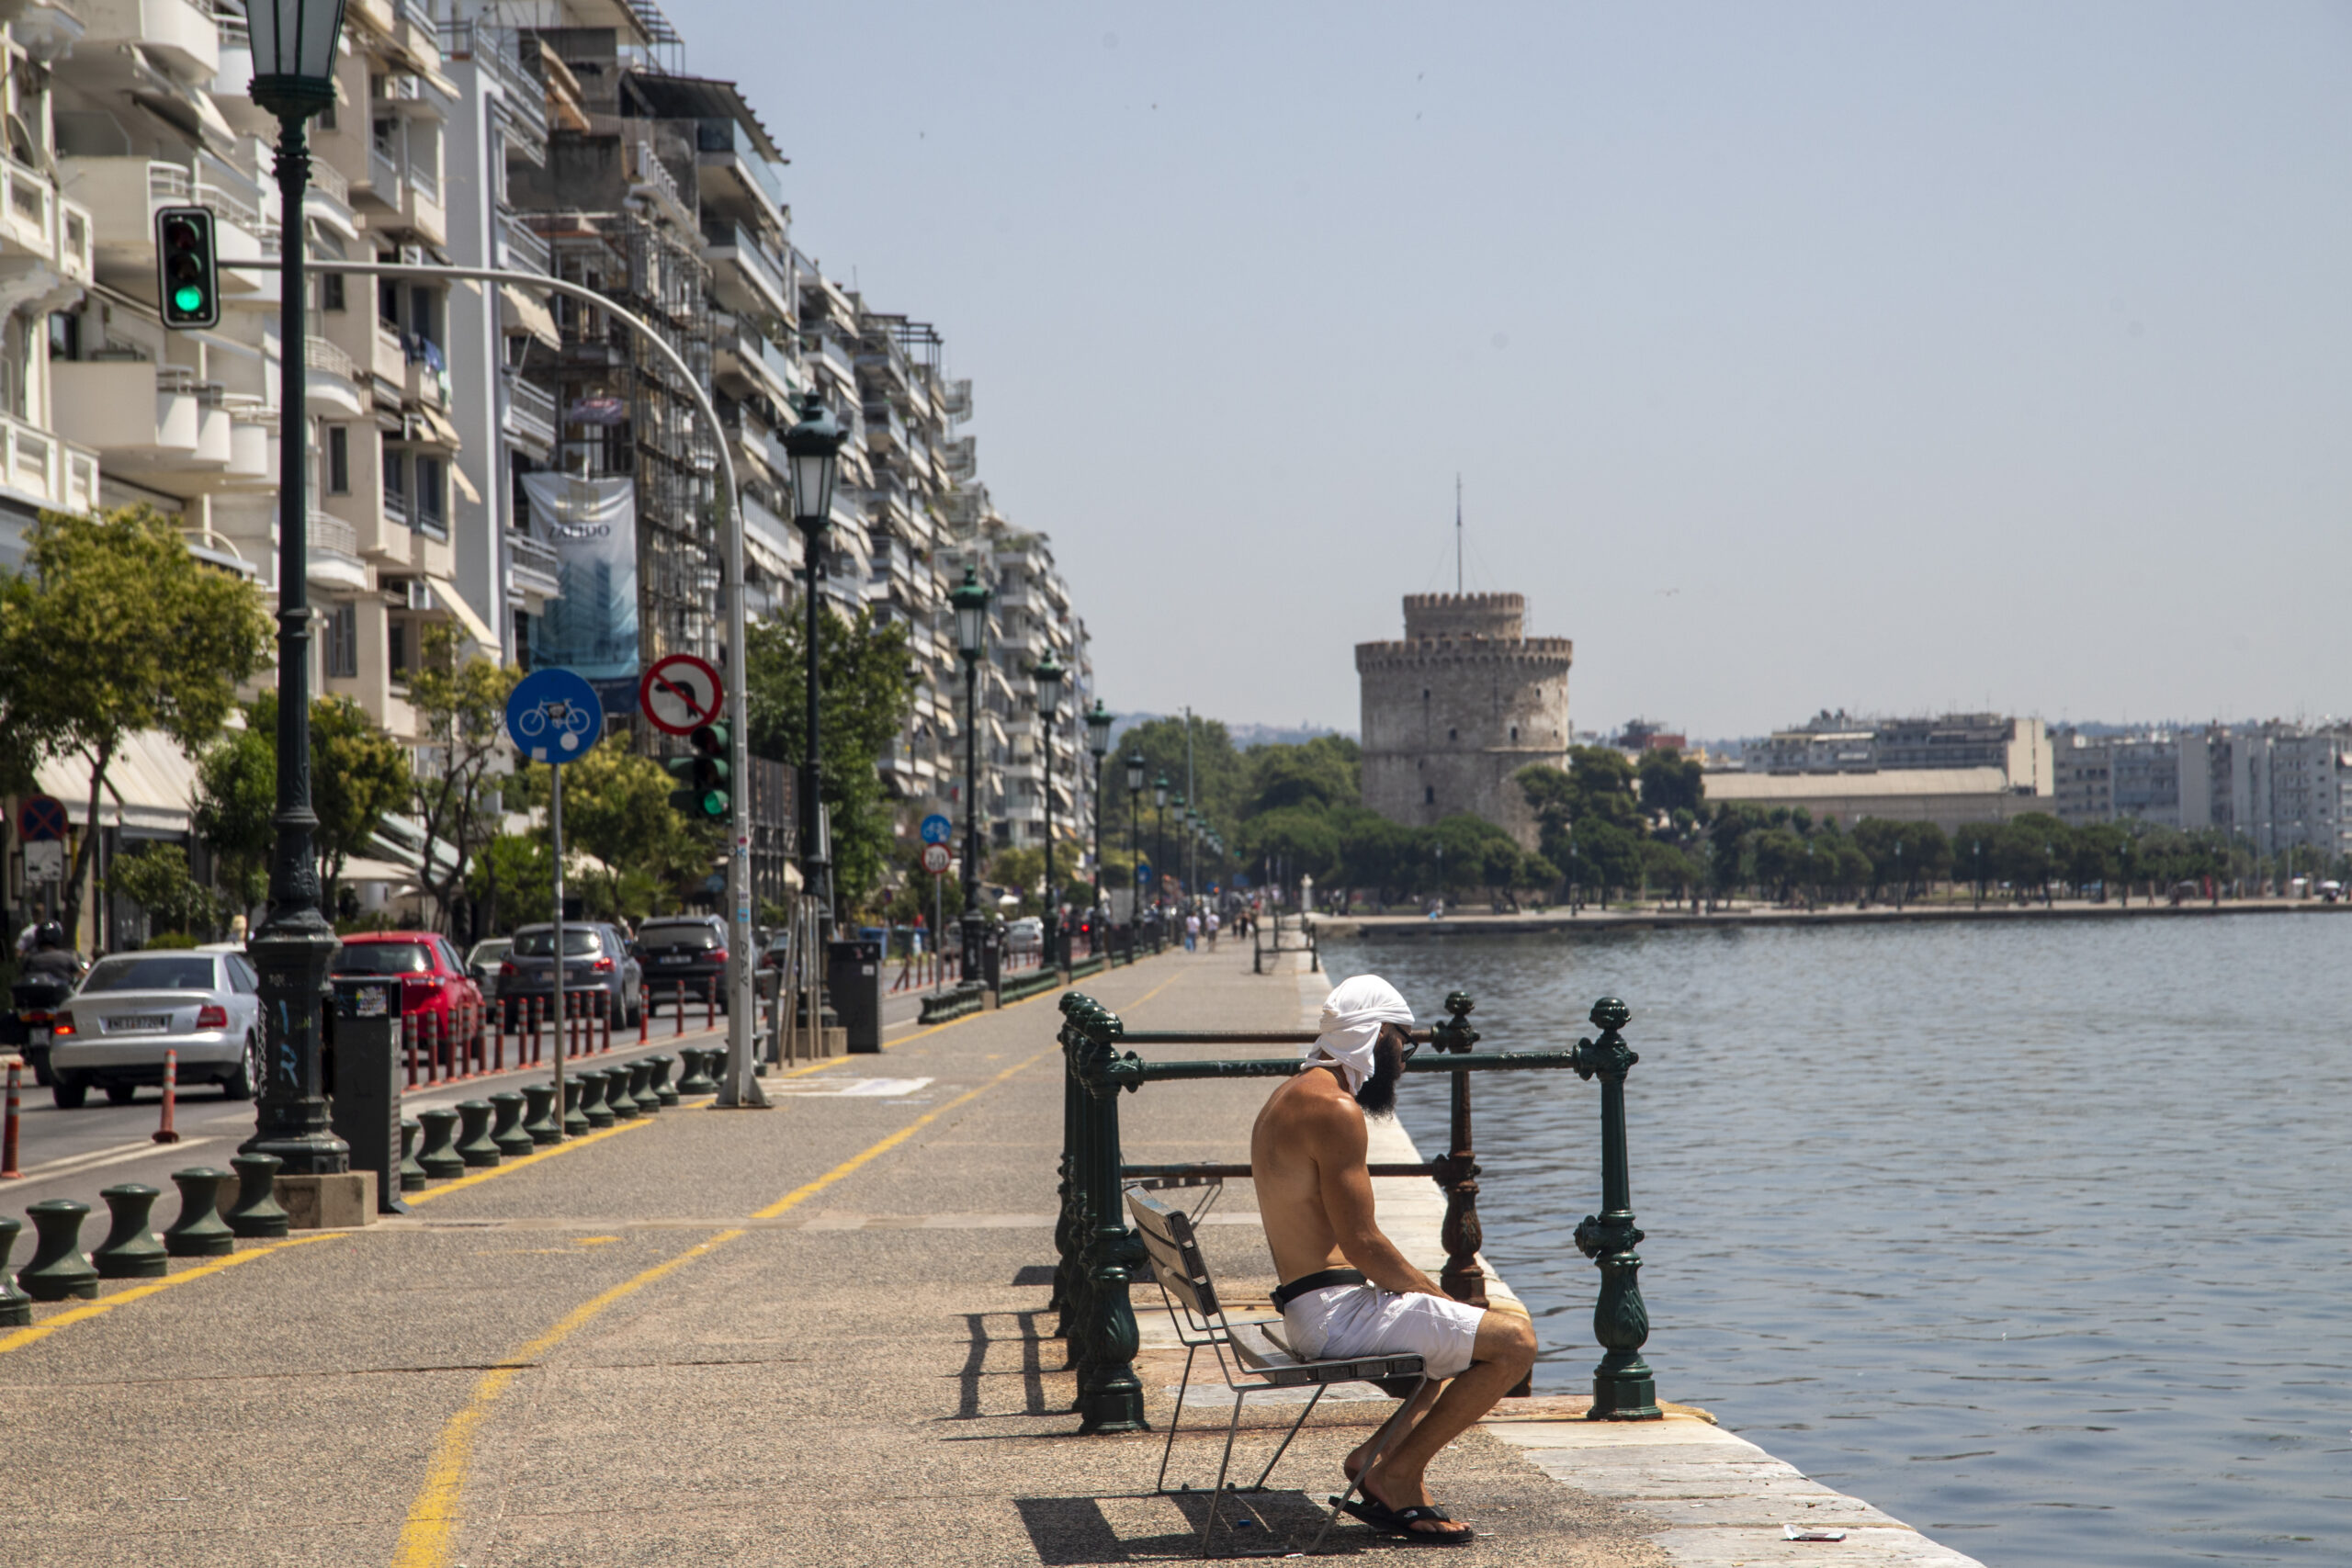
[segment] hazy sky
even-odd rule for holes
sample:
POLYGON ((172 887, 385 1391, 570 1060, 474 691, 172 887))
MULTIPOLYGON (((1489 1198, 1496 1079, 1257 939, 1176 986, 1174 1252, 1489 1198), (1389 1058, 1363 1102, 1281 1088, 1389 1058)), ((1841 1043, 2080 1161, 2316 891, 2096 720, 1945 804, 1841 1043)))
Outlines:
POLYGON ((662 0, 688 40, 687 70, 741 79, 789 157, 796 242, 883 309, 933 321, 974 389, 981 474, 1009 517, 1048 533, 1092 632, 1100 690, 1112 706, 1356 728, 1355 641, 1398 635, 1400 594, 1452 586, 1453 476, 1464 474, 1471 588, 1525 592, 1533 631, 1575 637, 1574 724, 1605 729, 1638 713, 1705 736, 1760 732, 1831 706, 1885 712, 1982 705, 2056 718, 2352 714, 2352 5, 992 5, 662 0))

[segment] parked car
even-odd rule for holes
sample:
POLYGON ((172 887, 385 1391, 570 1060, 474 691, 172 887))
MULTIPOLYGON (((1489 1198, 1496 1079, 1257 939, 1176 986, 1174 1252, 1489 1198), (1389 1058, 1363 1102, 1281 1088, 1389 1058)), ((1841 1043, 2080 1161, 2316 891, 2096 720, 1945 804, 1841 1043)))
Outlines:
POLYGON ((467 956, 468 970, 486 998, 494 1000, 499 969, 514 945, 509 938, 494 938, 475 942, 467 956))
POLYGON ((462 1036, 471 1018, 481 1015, 484 995, 447 939, 429 932, 383 932, 347 935, 330 972, 335 976, 398 976, 401 981, 401 1016, 417 1020, 420 1032, 434 1038, 462 1036))
MULTIPOLYGON (((646 996, 643 968, 616 928, 606 922, 567 922, 564 928, 564 984, 567 998, 587 998, 617 1028, 634 1027, 643 1016, 646 996)), ((509 953, 500 965, 497 983, 501 1010, 510 1028, 530 1000, 551 1001, 554 987, 553 925, 537 923, 514 931, 509 953)))
POLYGON ((657 1013, 665 1000, 674 1005, 682 985, 687 1008, 701 1007, 707 995, 715 997, 721 1011, 727 1005, 725 974, 729 954, 725 924, 716 916, 682 916, 650 919, 639 927, 635 946, 643 966, 650 1004, 657 1013))
POLYGON ((101 1087, 111 1103, 129 1104, 140 1087, 162 1084, 166 1051, 175 1052, 177 1084, 219 1083, 230 1099, 252 1099, 263 1076, 263 1043, 256 970, 241 953, 156 949, 100 959, 53 1019, 50 1055, 52 1097, 60 1109, 80 1109, 91 1086, 101 1087))
POLYGON ((1006 929, 1005 939, 1006 952, 1015 953, 1041 952, 1043 942, 1043 924, 1039 917, 1023 917, 1010 922, 1006 929))

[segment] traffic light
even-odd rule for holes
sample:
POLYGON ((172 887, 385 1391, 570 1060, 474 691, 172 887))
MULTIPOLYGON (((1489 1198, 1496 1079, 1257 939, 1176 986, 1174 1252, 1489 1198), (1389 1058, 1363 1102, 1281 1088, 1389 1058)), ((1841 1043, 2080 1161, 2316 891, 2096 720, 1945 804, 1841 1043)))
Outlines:
POLYGON ((666 760, 665 768, 685 786, 671 792, 670 806, 697 821, 715 822, 726 819, 730 812, 729 733, 725 725, 710 724, 696 728, 688 738, 694 755, 666 760))
POLYGON ((164 327, 182 330, 216 327, 220 318, 213 214, 203 207, 173 207, 160 209, 155 216, 160 311, 164 327))

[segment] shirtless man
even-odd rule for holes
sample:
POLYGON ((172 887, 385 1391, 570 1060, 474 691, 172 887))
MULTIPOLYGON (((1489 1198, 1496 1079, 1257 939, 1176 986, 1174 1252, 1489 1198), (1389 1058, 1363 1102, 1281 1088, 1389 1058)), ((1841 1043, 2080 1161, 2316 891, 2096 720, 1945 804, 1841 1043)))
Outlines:
POLYGON ((1276 1293, 1289 1345, 1303 1359, 1339 1359, 1383 1352, 1420 1354, 1430 1382, 1382 1431, 1407 1427, 1368 1471, 1362 1469, 1379 1435, 1359 1446, 1344 1462, 1365 1499, 1342 1506, 1375 1528, 1419 1544, 1464 1544, 1475 1533, 1437 1508, 1424 1483, 1430 1461, 1529 1373, 1537 1348, 1529 1319, 1454 1302, 1408 1260, 1375 1224, 1365 1117, 1391 1113, 1413 1015, 1395 988, 1375 976, 1350 978, 1331 993, 1323 1009, 1320 1037, 1306 1053, 1310 1066, 1282 1084, 1268 1100, 1252 1130, 1252 1169, 1262 1220, 1282 1287, 1276 1293))

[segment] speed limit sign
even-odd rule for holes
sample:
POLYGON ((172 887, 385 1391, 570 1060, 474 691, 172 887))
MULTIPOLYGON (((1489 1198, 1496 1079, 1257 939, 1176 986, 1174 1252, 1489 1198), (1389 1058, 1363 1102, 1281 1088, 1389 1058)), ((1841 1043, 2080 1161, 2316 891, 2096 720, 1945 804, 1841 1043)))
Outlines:
POLYGON ((923 870, 934 875, 944 874, 950 868, 952 856, 945 844, 928 844, 923 850, 921 863, 923 870))

